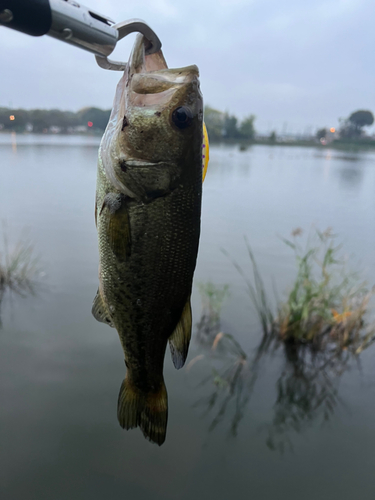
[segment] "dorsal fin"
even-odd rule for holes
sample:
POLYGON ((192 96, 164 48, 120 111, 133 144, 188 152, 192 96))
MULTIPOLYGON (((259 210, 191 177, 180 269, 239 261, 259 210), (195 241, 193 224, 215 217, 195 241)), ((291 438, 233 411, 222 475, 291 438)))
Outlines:
POLYGON ((98 289, 96 296, 95 296, 92 308, 92 313, 94 317, 97 321, 102 322, 109 325, 109 326, 114 327, 114 325, 106 307, 100 294, 100 290, 98 289))
POLYGON ((185 362, 188 352, 189 345, 191 337, 192 319, 190 300, 190 295, 184 307, 182 312, 181 317, 173 333, 169 338, 169 341, 172 358, 175 368, 178 369, 182 368, 185 362))

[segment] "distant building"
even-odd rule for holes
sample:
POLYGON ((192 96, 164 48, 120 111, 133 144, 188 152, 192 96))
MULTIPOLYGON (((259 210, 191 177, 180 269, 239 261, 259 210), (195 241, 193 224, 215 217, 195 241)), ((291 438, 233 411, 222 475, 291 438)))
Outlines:
POLYGON ((86 125, 80 125, 78 126, 72 127, 68 127, 67 129, 68 133, 82 133, 87 132, 88 128, 86 125))

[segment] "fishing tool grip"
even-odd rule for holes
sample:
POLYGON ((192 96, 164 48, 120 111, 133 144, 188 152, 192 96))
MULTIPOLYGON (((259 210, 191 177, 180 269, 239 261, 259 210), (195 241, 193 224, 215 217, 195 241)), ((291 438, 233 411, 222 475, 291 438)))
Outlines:
POLYGON ((46 34, 99 56, 105 57, 112 53, 116 45, 119 36, 118 31, 114 26, 114 21, 73 0, 0 0, 0 24, 32 36, 41 36, 46 34))

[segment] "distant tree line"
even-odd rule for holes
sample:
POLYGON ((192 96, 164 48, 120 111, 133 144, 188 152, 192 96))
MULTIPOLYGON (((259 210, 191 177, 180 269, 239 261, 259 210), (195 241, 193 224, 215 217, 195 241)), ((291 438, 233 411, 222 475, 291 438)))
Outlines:
MULTIPOLYGON (((77 112, 67 111, 63 111, 56 109, 47 110, 43 109, 35 109, 31 110, 19 109, 15 109, 2 107, 0 110, 0 130, 15 130, 20 132, 27 131, 36 133, 51 132, 51 131, 65 133, 75 131, 80 127, 87 127, 98 130, 103 131, 107 125, 111 111, 93 107, 81 109, 77 112)), ((210 140, 215 141, 226 139, 246 139, 250 140, 254 139, 255 133, 254 123, 255 119, 255 115, 250 115, 239 121, 237 117, 228 113, 206 106, 204 112, 204 118, 207 128, 210 140)))
POLYGON ((372 112, 367 110, 360 110, 353 112, 346 120, 341 120, 340 135, 341 138, 359 138, 364 135, 363 127, 367 126, 371 126, 374 122, 374 117, 372 112))
POLYGON ((208 106, 206 106, 204 110, 204 118, 210 141, 219 141, 223 139, 244 139, 253 140, 255 136, 255 129, 254 127, 255 115, 249 115, 240 122, 237 117, 228 113, 217 110, 208 106))
POLYGON ((0 129, 21 131, 31 131, 36 133, 49 132, 53 128, 59 132, 68 132, 83 126, 99 130, 104 130, 108 122, 110 114, 110 110, 104 110, 93 107, 81 109, 77 112, 67 111, 63 111, 56 109, 46 110, 42 109, 26 110, 22 109, 0 108, 0 129))
MULTIPOLYGON (((340 127, 338 131, 338 135, 341 140, 357 140, 367 138, 363 127, 370 126, 374 123, 374 117, 372 112, 367 110, 359 110, 352 113, 348 118, 344 119, 340 119, 340 127)), ((316 133, 316 137, 319 141, 324 140, 328 137, 329 130, 325 128, 320 128, 316 133)))
MULTIPOLYGON (((0 130, 15 130, 20 132, 27 131, 36 133, 51 132, 58 132, 65 133, 85 130, 88 128, 102 132, 106 127, 111 111, 93 107, 84 108, 76 112, 69 111, 36 109, 30 110, 0 107, 0 130)), ((206 106, 204 110, 204 118, 210 141, 215 141, 243 139, 249 141, 254 140, 256 131, 254 126, 255 116, 250 114, 241 121, 234 115, 206 106)), ((335 137, 336 141, 338 136, 342 141, 353 140, 369 140, 364 131, 364 127, 372 125, 374 121, 373 112, 366 110, 359 110, 352 113, 348 118, 340 120, 340 127, 335 137)), ((329 137, 329 129, 321 128, 316 132, 316 137, 319 141, 323 141, 329 137)), ((269 138, 269 142, 277 142, 276 135, 273 131, 269 138)))

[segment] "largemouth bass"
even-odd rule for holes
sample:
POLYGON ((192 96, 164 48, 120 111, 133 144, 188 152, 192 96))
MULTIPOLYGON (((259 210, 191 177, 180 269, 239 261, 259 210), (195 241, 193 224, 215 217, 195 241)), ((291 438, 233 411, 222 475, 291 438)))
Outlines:
POLYGON ((118 421, 125 430, 139 426, 149 440, 161 445, 165 439, 168 413, 167 394, 163 377, 163 366, 166 347, 169 341, 173 362, 176 368, 183 367, 188 351, 192 324, 190 298, 199 242, 202 186, 202 145, 203 103, 199 85, 199 75, 197 66, 169 70, 161 51, 151 55, 145 55, 145 38, 138 34, 127 68, 118 85, 111 116, 99 149, 95 216, 99 242, 99 288, 91 311, 96 319, 116 328, 125 354, 126 374, 120 390, 118 402, 118 421))

